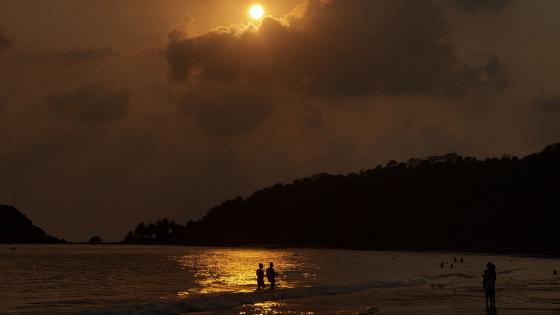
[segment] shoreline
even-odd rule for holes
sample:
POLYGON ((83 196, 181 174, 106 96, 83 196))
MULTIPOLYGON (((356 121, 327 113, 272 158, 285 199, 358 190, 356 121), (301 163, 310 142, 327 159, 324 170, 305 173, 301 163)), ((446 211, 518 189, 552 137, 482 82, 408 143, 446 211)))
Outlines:
POLYGON ((491 252, 487 251, 445 250, 429 249, 425 250, 399 249, 361 249, 330 247, 321 247, 305 246, 274 248, 267 248, 268 245, 227 246, 207 245, 191 245, 156 243, 152 244, 148 243, 141 243, 106 242, 97 244, 85 242, 67 242, 65 243, 0 243, 0 245, 9 247, 26 246, 70 246, 74 245, 98 247, 107 246, 114 246, 161 247, 175 247, 198 248, 233 249, 253 249, 274 251, 291 250, 335 250, 363 252, 398 253, 436 254, 463 255, 492 256, 508 257, 529 258, 556 259, 560 259, 560 254, 525 253, 521 252, 491 252))

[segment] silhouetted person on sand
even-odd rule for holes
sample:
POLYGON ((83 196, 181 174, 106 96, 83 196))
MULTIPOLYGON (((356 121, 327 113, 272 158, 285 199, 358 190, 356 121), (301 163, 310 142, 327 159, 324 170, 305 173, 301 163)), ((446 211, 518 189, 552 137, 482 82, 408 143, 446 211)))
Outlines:
POLYGON ((256 270, 257 280, 257 286, 258 286, 257 290, 264 289, 265 287, 264 277, 265 277, 264 267, 262 263, 259 263, 259 269, 256 270))
POLYGON ((490 262, 487 264, 487 268, 482 276, 483 278, 483 287, 485 292, 486 300, 486 304, 487 310, 492 311, 496 311, 495 301, 495 297, 496 291, 495 287, 496 279, 496 266, 490 262))
POLYGON ((271 262, 270 261, 270 266, 266 271, 266 276, 268 280, 270 283, 271 289, 275 289, 276 275, 276 273, 273 267, 273 263, 271 262))

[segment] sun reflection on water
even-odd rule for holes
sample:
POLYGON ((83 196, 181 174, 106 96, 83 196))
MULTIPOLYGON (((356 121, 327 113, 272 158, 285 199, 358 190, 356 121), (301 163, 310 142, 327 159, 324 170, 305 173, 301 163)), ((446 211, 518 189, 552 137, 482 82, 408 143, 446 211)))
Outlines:
POLYGON ((314 315, 316 312, 308 311, 304 312, 288 311, 288 304, 284 302, 272 301, 267 302, 257 303, 250 305, 246 305, 242 307, 239 313, 241 315, 272 315, 277 314, 310 315, 314 315))
POLYGON ((256 303, 250 306, 245 306, 245 310, 240 311, 240 315, 262 315, 279 314, 283 314, 285 313, 281 310, 282 306, 285 306, 285 303, 271 301, 271 302, 256 303), (247 309, 250 308, 250 310, 247 309))
POLYGON ((290 275, 295 272, 312 278, 316 275, 305 268, 304 258, 289 250, 234 249, 229 250, 219 249, 210 249, 196 255, 188 255, 170 257, 181 269, 191 273, 194 278, 194 286, 187 288, 177 293, 178 297, 184 298, 190 293, 207 294, 225 292, 253 292, 256 288, 256 270, 261 262, 267 267, 270 262, 274 262, 275 268, 279 275, 277 279, 277 286, 284 288, 291 288, 297 285, 290 275))

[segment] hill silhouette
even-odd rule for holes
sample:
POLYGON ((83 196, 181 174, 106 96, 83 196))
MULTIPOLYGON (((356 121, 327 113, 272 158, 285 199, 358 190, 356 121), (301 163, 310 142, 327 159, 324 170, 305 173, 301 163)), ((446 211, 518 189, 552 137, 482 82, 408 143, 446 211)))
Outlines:
POLYGON ((18 244, 25 243, 33 244, 54 243, 65 243, 65 240, 58 239, 47 234, 40 228, 34 225, 27 217, 14 207, 0 204, 0 243, 18 244))
POLYGON ((554 144, 537 153, 521 158, 510 156, 480 160, 455 154, 410 160, 404 163, 392 161, 383 166, 346 175, 321 174, 296 180, 288 184, 279 184, 259 190, 247 198, 237 197, 209 210, 202 219, 182 225, 166 219, 147 225, 140 223, 123 241, 129 243, 154 243, 227 246, 269 244, 296 246, 406 250, 454 250, 543 254, 560 254, 557 229, 560 217, 560 144, 554 144))

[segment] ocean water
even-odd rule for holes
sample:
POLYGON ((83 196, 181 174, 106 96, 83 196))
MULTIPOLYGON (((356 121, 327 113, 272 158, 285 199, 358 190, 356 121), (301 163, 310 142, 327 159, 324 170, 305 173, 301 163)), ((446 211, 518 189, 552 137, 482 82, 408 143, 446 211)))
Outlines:
POLYGON ((415 253, 337 250, 289 249, 282 250, 156 246, 19 245, 16 251, 6 246, 0 249, 0 314, 186 314, 196 312, 203 314, 478 314, 485 313, 481 281, 481 274, 487 262, 491 261, 497 265, 497 298, 498 312, 502 314, 560 314, 560 276, 553 275, 553 270, 560 270, 560 261, 556 259, 478 255, 455 253, 415 253), (256 291, 255 271, 261 261, 266 265, 272 261, 279 274, 277 290, 256 291))

